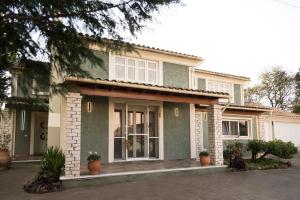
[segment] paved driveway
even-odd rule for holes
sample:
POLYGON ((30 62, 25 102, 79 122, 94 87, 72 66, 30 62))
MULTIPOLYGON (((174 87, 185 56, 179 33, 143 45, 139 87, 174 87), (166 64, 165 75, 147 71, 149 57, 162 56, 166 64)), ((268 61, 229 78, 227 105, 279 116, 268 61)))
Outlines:
POLYGON ((180 175, 156 177, 149 180, 142 180, 134 182, 119 183, 102 186, 95 186, 69 189, 62 192, 43 194, 28 194, 22 191, 22 184, 37 172, 37 167, 27 166, 15 168, 4 172, 0 172, 0 200, 8 200, 46 199, 48 200, 52 199, 59 200, 59 199, 70 200, 85 199, 83 200, 98 199, 104 200, 107 199, 116 200, 120 199, 125 200, 136 200, 176 199, 181 200, 198 199, 203 199, 207 200, 216 199, 231 200, 235 199, 272 200, 282 199, 291 200, 300 200, 300 154, 294 161, 295 166, 290 169, 262 171, 234 172, 228 172, 209 175, 180 175))

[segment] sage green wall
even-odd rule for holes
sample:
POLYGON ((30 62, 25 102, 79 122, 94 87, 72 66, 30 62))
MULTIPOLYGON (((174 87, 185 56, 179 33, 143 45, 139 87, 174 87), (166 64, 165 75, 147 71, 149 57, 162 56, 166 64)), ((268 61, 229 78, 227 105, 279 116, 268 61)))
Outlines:
POLYGON ((108 121, 109 117, 108 106, 108 97, 83 96, 82 103, 82 107, 81 114, 82 112, 81 121, 81 164, 86 164, 88 160, 86 160, 89 155, 89 151, 96 151, 101 157, 101 162, 106 163, 108 160, 108 121), (87 112, 87 103, 88 101, 92 102, 92 112, 87 112))
POLYGON ((198 81, 198 90, 206 90, 206 80, 201 78, 198 78, 197 83, 198 81))
POLYGON ((190 159, 190 108, 189 104, 182 104, 176 103, 164 102, 163 106, 164 114, 164 160, 186 159, 190 159), (175 118, 174 111, 175 107, 179 109, 179 116, 175 118))
POLYGON ((102 66, 97 66, 93 65, 88 61, 87 61, 84 63, 83 63, 81 68, 87 71, 93 78, 107 79, 110 77, 108 76, 109 70, 109 55, 108 53, 94 50, 95 51, 93 51, 96 56, 102 60, 102 66))
POLYGON ((163 62, 163 85, 169 87, 190 88, 189 87, 189 67, 182 65, 171 63, 163 62))
POLYGON ((240 105, 241 105, 242 102, 240 101, 242 101, 241 96, 241 85, 239 84, 234 84, 234 103, 240 105))
POLYGON ((29 155, 30 151, 30 144, 31 126, 31 112, 30 110, 26 110, 25 113, 25 130, 21 130, 21 109, 17 109, 16 112, 16 123, 15 142, 15 155, 29 155))

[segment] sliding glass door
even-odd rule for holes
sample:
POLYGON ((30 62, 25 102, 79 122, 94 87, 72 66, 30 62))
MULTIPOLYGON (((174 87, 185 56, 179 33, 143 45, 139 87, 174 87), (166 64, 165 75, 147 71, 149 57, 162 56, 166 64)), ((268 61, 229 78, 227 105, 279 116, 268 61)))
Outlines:
POLYGON ((159 145, 158 122, 158 107, 139 106, 123 104, 115 104, 114 119, 115 128, 114 129, 114 160, 131 160, 140 159, 159 158, 159 145))

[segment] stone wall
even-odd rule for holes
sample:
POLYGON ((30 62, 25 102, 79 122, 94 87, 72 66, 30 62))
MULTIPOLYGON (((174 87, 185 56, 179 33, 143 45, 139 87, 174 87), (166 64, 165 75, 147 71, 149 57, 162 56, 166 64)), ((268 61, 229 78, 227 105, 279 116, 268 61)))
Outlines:
POLYGON ((208 107, 208 117, 207 115, 208 123, 208 150, 211 156, 211 160, 213 165, 223 165, 223 150, 222 129, 222 115, 221 106, 219 105, 213 105, 208 107))
POLYGON ((12 143, 14 135, 15 125, 15 112, 16 114, 15 110, 10 110, 6 109, 2 111, 2 114, 0 114, 0 135, 7 134, 9 134, 11 137, 11 141, 8 146, 9 146, 9 149, 11 156, 13 152, 12 146, 12 143))
POLYGON ((79 93, 68 93, 66 96, 66 125, 65 130, 66 138, 65 143, 66 141, 65 158, 65 176, 70 177, 76 177, 80 176, 80 138, 81 132, 80 134, 81 126, 81 100, 82 98, 79 93))

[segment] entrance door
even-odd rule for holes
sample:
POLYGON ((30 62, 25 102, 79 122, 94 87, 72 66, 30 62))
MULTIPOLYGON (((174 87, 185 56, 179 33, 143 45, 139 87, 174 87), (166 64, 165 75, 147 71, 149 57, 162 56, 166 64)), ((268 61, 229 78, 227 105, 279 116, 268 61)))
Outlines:
POLYGON ((159 157, 159 151, 158 147, 159 142, 158 125, 158 107, 139 106, 123 104, 115 104, 114 119, 114 160, 137 160, 155 158, 159 157))
POLYGON ((15 142, 15 152, 14 152, 16 159, 26 159, 30 152, 30 136, 31 112, 28 110, 23 109, 21 110, 17 110, 16 117, 16 123, 15 142))
POLYGON ((48 113, 46 112, 41 112, 39 113, 35 113, 34 118, 34 154, 37 155, 43 154, 47 149, 47 137, 48 117, 48 113))

